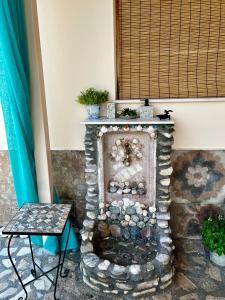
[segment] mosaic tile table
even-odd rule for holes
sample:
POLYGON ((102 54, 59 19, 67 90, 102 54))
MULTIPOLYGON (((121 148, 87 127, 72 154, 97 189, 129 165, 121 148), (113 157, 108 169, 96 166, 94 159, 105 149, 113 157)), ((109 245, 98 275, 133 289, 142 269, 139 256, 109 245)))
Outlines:
POLYGON ((28 295, 25 286, 38 279, 43 276, 46 276, 51 283, 55 286, 54 293, 54 299, 56 299, 56 293, 58 278, 59 274, 62 277, 67 277, 68 273, 67 268, 63 273, 62 271, 68 243, 70 233, 69 229, 65 249, 62 258, 61 251, 59 251, 59 256, 58 263, 56 266, 45 272, 41 268, 34 260, 34 259, 31 241, 31 235, 37 235, 56 236, 58 241, 59 249, 61 249, 61 244, 60 237, 61 237, 68 219, 71 208, 71 205, 67 204, 24 204, 21 208, 4 229, 3 233, 10 235, 8 243, 8 255, 13 267, 26 295, 25 298, 19 296, 18 300, 27 299, 28 295), (12 238, 18 235, 28 235, 33 267, 31 270, 31 274, 32 274, 34 278, 28 282, 24 283, 23 282, 13 260, 11 256, 10 250, 10 246, 12 238), (55 282, 47 274, 54 270, 57 269, 55 282), (37 272, 37 268, 41 272, 38 276, 37 272))

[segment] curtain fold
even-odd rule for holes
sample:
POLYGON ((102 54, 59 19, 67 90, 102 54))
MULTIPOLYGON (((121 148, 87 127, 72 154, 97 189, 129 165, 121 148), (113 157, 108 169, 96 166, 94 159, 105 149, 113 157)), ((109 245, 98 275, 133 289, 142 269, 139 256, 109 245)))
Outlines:
MULTIPOLYGON (((30 108, 29 77, 28 52, 27 53, 26 33, 24 23, 24 13, 23 0, 0 0, 0 100, 2 108, 5 126, 11 167, 18 206, 20 207, 25 203, 39 203, 36 175, 34 153, 34 149, 30 108)), ((39 245, 43 246, 48 250, 55 252, 58 250, 56 239, 53 237, 47 239, 42 239, 42 237, 33 237, 32 241, 39 245)), ((77 250, 79 247, 74 232, 71 231, 68 249, 72 249, 77 250)), ((67 224, 62 240, 63 245, 66 238, 66 230, 68 233, 69 224, 67 224)), ((54 199, 57 203, 58 197, 55 192, 54 199)))

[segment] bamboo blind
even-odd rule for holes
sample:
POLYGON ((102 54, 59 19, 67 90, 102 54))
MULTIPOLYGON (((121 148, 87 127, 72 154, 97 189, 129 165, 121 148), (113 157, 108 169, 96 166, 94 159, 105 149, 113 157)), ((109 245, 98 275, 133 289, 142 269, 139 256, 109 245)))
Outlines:
POLYGON ((118 95, 120 99, 151 98, 188 98, 225 96, 225 0, 117 0, 116 4, 117 28, 117 55, 118 95))

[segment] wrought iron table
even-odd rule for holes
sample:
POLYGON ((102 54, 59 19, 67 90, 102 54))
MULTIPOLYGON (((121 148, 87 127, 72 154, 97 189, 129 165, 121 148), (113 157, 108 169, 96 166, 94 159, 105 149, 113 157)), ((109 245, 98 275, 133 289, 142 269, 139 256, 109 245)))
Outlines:
POLYGON ((41 267, 35 262, 34 257, 31 240, 31 236, 55 236, 57 237, 59 249, 61 249, 61 242, 60 238, 62 235, 66 225, 66 223, 69 218, 69 214, 71 209, 71 205, 67 204, 24 204, 17 213, 11 220, 5 228, 3 233, 9 235, 8 246, 8 255, 17 276, 22 286, 25 293, 25 298, 19 296, 18 300, 23 300, 27 299, 28 295, 25 286, 38 279, 42 277, 42 276, 46 276, 50 282, 54 285, 54 299, 56 299, 56 292, 59 274, 61 278, 62 277, 67 277, 69 270, 67 269, 63 270, 63 266, 67 249, 71 226, 68 232, 66 243, 63 255, 63 257, 61 251, 59 251, 59 255, 58 264, 52 268, 47 271, 43 271, 41 267), (10 250, 10 246, 13 236, 17 236, 20 235, 28 235, 33 267, 32 266, 31 273, 35 278, 24 284, 14 262, 11 256, 10 250), (56 269, 56 277, 54 282, 48 275, 48 273, 56 269), (38 268, 41 274, 36 273, 38 268))

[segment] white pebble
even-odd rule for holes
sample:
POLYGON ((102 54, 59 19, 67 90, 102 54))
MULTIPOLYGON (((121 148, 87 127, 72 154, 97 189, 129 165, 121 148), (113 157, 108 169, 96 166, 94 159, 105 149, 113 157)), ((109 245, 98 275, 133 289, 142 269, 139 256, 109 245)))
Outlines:
POLYGON ((156 212, 156 208, 154 207, 149 207, 149 212, 151 213, 156 212))
POLYGON ((125 220, 129 222, 131 217, 129 217, 131 216, 126 214, 125 216, 125 220))
POLYGON ((147 216, 148 213, 147 210, 143 210, 143 215, 144 217, 147 216))
POLYGON ((136 226, 136 223, 134 221, 130 220, 129 223, 130 226, 136 226))

